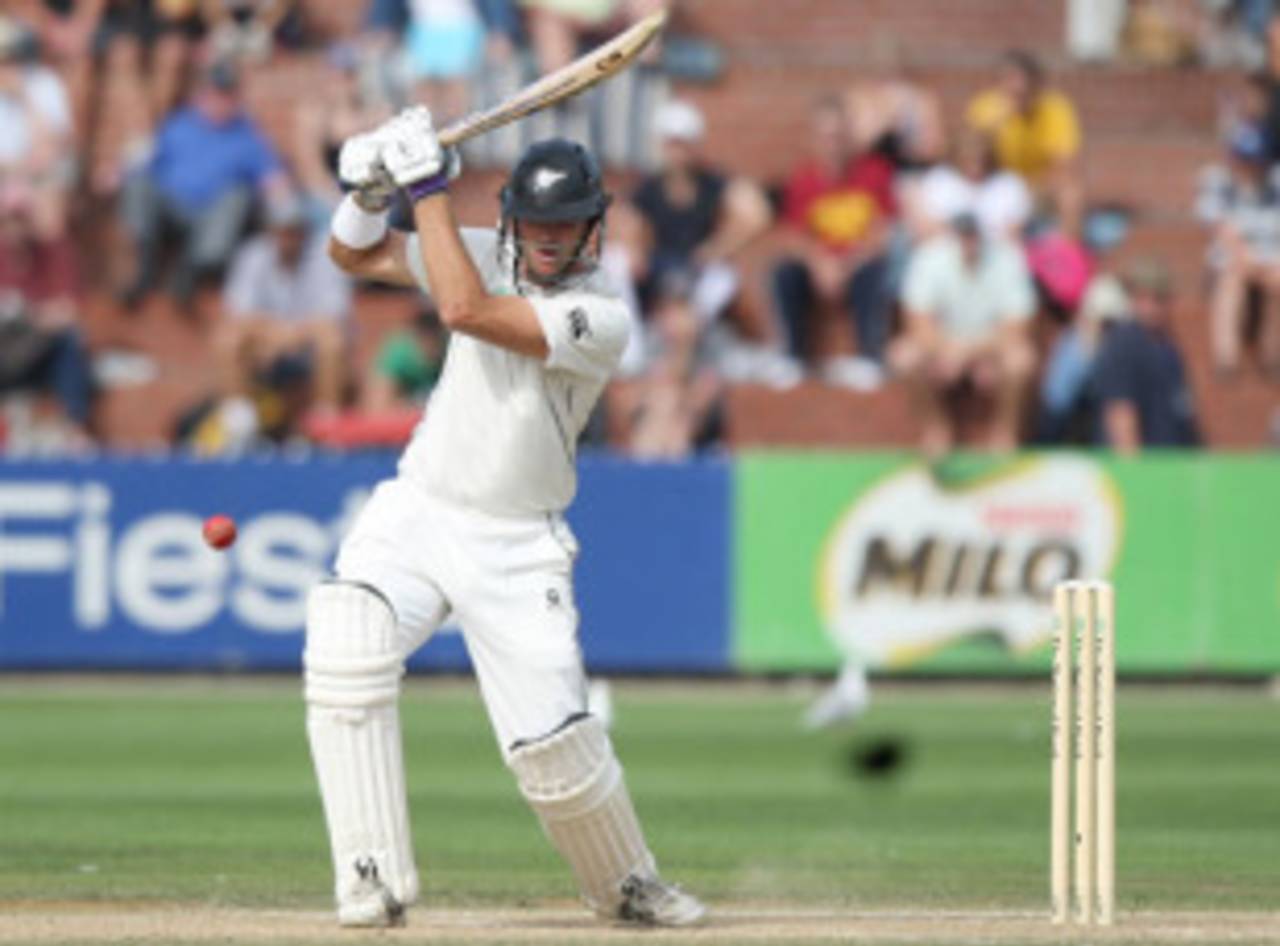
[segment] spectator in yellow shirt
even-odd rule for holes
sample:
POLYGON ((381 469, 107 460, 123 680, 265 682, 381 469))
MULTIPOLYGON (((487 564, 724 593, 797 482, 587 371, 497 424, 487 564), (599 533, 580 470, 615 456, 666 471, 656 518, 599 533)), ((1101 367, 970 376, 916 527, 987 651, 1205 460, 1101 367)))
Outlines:
POLYGON ((967 121, 970 126, 992 136, 1000 166, 1022 176, 1045 207, 1056 214, 1063 229, 1070 234, 1078 234, 1082 209, 1083 193, 1079 161, 1082 135, 1074 105, 1064 93, 1048 87, 1043 68, 1031 54, 1014 50, 1004 57, 997 85, 975 97, 967 108, 967 121))

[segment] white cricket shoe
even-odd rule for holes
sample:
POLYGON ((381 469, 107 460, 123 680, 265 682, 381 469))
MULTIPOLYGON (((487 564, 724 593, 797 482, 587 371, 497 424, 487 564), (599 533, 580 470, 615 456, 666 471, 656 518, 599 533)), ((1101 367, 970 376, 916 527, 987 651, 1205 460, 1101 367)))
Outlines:
POLYGON ((391 892, 378 876, 376 866, 371 869, 361 871, 360 879, 343 897, 338 906, 338 917, 340 926, 348 928, 383 928, 404 926, 406 922, 406 908, 391 892))
POLYGON ((805 713, 804 724, 806 729, 815 730, 854 720, 866 712, 871 702, 870 690, 865 668, 854 664, 847 664, 834 683, 805 713))
POLYGON ((626 922, 644 926, 683 927, 698 924, 707 916, 707 909, 702 902, 676 885, 667 883, 658 878, 633 875, 623 882, 621 890, 624 899, 618 909, 617 917, 626 922))

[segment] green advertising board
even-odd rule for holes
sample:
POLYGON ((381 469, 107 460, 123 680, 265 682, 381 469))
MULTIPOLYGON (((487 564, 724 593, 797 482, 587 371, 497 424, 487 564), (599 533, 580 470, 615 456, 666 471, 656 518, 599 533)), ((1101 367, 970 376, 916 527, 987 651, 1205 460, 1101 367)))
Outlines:
POLYGON ((1049 589, 1061 578, 1109 579, 1116 587, 1118 668, 1130 672, 1280 672, 1280 458, 1263 455, 1160 454, 1129 460, 1083 453, 1043 453, 1002 461, 961 457, 933 467, 897 454, 750 453, 738 459, 735 487, 735 663, 746 671, 832 670, 850 653, 876 667, 907 671, 978 673, 1026 672, 1048 667, 1049 589))

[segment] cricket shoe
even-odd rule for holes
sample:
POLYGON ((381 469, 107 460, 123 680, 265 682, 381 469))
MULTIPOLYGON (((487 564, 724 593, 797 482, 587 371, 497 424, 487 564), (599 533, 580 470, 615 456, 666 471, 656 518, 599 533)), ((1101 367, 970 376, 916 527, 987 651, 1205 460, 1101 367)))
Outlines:
POLYGON ((684 927, 697 924, 705 918, 708 910, 703 903, 674 884, 667 883, 656 877, 633 875, 624 880, 621 888, 622 902, 618 908, 617 917, 624 922, 646 926, 671 927, 684 927))
POLYGON ((870 705, 871 698, 865 670, 859 666, 849 665, 844 668, 835 682, 807 711, 804 718, 804 727, 812 731, 850 722, 865 714, 870 705))
POLYGON ((376 867, 371 861, 358 865, 359 879, 344 895, 338 906, 338 917, 340 926, 348 928, 383 928, 404 926, 406 922, 406 908, 380 879, 376 867))

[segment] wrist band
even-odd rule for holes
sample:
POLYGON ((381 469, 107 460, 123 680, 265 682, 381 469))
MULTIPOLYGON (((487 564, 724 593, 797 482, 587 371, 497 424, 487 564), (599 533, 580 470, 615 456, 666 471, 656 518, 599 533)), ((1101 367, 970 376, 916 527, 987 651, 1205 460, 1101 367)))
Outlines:
POLYGON ((388 217, 386 213, 370 213, 359 206, 353 194, 348 193, 343 199, 335 212, 331 221, 330 233, 337 242, 357 250, 363 250, 375 246, 383 240, 388 230, 388 217))
POLYGON ((406 187, 406 191, 413 204, 427 197, 447 190, 449 182, 448 172, 447 168, 434 175, 411 183, 406 187))

